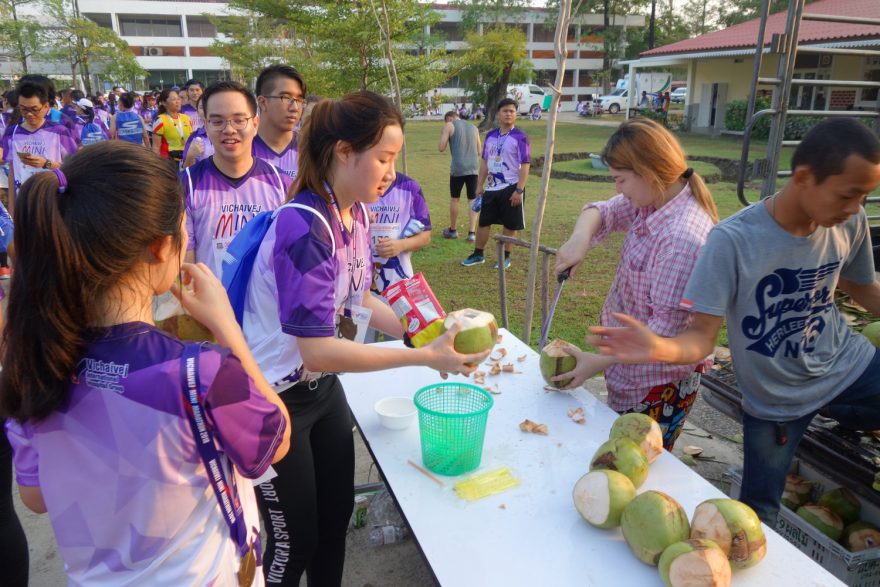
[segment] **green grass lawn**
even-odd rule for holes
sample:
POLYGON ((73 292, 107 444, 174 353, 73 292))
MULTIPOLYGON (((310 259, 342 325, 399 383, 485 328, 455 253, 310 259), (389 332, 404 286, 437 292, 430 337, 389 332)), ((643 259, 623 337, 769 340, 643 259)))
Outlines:
MULTIPOLYGON (((458 224, 459 240, 445 240, 441 231, 449 223, 449 154, 437 152, 437 143, 442 126, 440 122, 421 121, 408 123, 406 127, 408 171, 422 186, 430 209, 433 227, 433 243, 413 256, 414 269, 423 273, 446 311, 468 307, 491 311, 500 319, 497 271, 492 268, 495 258, 494 240, 486 249, 487 264, 466 268, 459 263, 472 252, 473 245, 465 241, 467 216, 466 198, 462 197, 458 224)), ((615 235, 590 253, 576 278, 566 283, 550 334, 582 346, 587 327, 598 323, 600 312, 615 272, 624 235, 615 235)), ((558 247, 567 239, 584 204, 615 196, 614 184, 606 182, 581 182, 551 179, 540 241, 548 247, 558 247)), ((614 129, 561 122, 557 128, 555 153, 600 151, 614 129)), ((516 249, 513 254, 513 265, 507 273, 508 307, 511 331, 521 338, 523 320, 528 258, 528 249, 516 249)), ((741 147, 737 138, 683 134, 680 138, 687 154, 739 159, 741 147)), ((741 208, 734 184, 721 182, 709 185, 723 219, 741 208)), ((532 157, 543 156, 546 134, 546 121, 521 121, 517 124, 531 137, 532 157)), ((527 185, 526 212, 526 229, 521 237, 530 241, 540 177, 532 174, 527 185)), ((540 306, 537 299, 530 344, 536 347, 540 334, 540 306)), ((764 144, 755 144, 751 150, 751 159, 763 156, 764 144)), ((788 149, 782 158, 787 164, 792 150, 788 149)), ((692 165, 699 170, 707 164, 696 162, 692 165)))

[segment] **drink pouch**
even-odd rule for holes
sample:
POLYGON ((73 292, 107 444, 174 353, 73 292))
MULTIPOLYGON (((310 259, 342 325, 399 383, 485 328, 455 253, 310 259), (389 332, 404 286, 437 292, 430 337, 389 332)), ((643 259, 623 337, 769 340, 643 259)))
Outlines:
POLYGON ((381 294, 388 302, 409 336, 414 347, 422 347, 441 335, 445 313, 421 272, 412 277, 404 279, 388 287, 381 294))

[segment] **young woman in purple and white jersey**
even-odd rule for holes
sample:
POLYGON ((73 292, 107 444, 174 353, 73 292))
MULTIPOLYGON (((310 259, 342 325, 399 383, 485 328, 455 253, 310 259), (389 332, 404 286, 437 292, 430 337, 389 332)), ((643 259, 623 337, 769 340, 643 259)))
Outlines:
POLYGON ((37 173, 22 184, 15 239, 19 262, 9 295, 8 320, 0 350, 0 411, 10 418, 6 425, 22 502, 36 513, 48 512, 70 585, 263 585, 261 571, 256 582, 241 581, 240 562, 261 560, 258 513, 251 481, 288 452, 290 427, 285 408, 261 374, 245 342, 221 284, 204 265, 181 264, 186 245, 183 192, 173 167, 151 151, 123 141, 107 141, 86 147, 51 171, 37 173), (151 299, 172 288, 186 309, 212 331, 221 346, 187 344, 154 328, 151 299), (217 499, 229 494, 234 522, 221 509, 217 499), (228 479, 225 490, 215 477, 228 479))
POLYGON ((316 105, 301 137, 297 182, 292 190, 294 206, 281 208, 258 249, 244 305, 243 331, 259 365, 290 411, 296 449, 274 466, 278 476, 259 485, 260 506, 269 531, 264 569, 268 583, 297 586, 305 571, 310 585, 341 585, 345 554, 345 537, 353 505, 354 475, 354 448, 351 417, 345 393, 335 373, 373 371, 411 365, 425 365, 443 372, 468 372, 487 355, 460 355, 453 349, 454 330, 421 349, 375 347, 355 342, 357 329, 364 332, 367 325, 402 339, 404 329, 388 306, 368 293, 371 277, 371 249, 366 205, 378 200, 395 179, 395 162, 403 144, 403 117, 389 99, 369 92, 356 92, 338 100, 324 100, 316 105))

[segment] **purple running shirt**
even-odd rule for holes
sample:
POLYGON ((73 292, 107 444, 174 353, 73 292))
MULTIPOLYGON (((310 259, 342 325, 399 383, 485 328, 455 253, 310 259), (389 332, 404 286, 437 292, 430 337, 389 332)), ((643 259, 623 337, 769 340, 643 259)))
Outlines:
POLYGON ((30 177, 45 170, 40 168, 25 166, 17 153, 23 152, 37 155, 58 163, 77 150, 77 143, 72 132, 64 125, 51 122, 47 120, 40 128, 34 131, 28 131, 19 123, 7 129, 0 144, 3 150, 4 161, 11 163, 15 184, 16 193, 22 185, 30 177))
POLYGON ((517 183, 519 174, 520 166, 531 162, 530 143, 528 135, 514 126, 508 133, 502 135, 498 127, 487 134, 483 147, 482 158, 487 162, 488 172, 486 191, 497 191, 517 183))
POLYGON ((181 113, 185 114, 189 117, 193 131, 204 127, 204 122, 197 108, 196 108, 189 104, 181 106, 181 113))
POLYGON ((296 179, 298 168, 298 134, 294 133, 292 140, 288 145, 281 153, 277 153, 268 145, 263 140, 258 134, 254 139, 252 152, 254 157, 262 159, 273 165, 293 179, 296 179))

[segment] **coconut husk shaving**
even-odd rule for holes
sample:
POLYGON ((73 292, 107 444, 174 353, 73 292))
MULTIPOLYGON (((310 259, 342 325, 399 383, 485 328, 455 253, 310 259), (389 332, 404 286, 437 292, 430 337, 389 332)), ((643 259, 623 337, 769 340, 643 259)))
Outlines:
POLYGON ((572 419, 576 424, 583 425, 586 423, 586 420, 583 407, 578 407, 577 409, 568 409, 568 417, 572 419))
POLYGON ((519 426, 521 431, 529 433, 544 435, 548 435, 548 428, 546 424, 542 424, 536 423, 526 418, 519 426))
POLYGON ((507 350, 504 348, 499 348, 490 355, 489 360, 493 362, 499 362, 507 356, 507 350))

